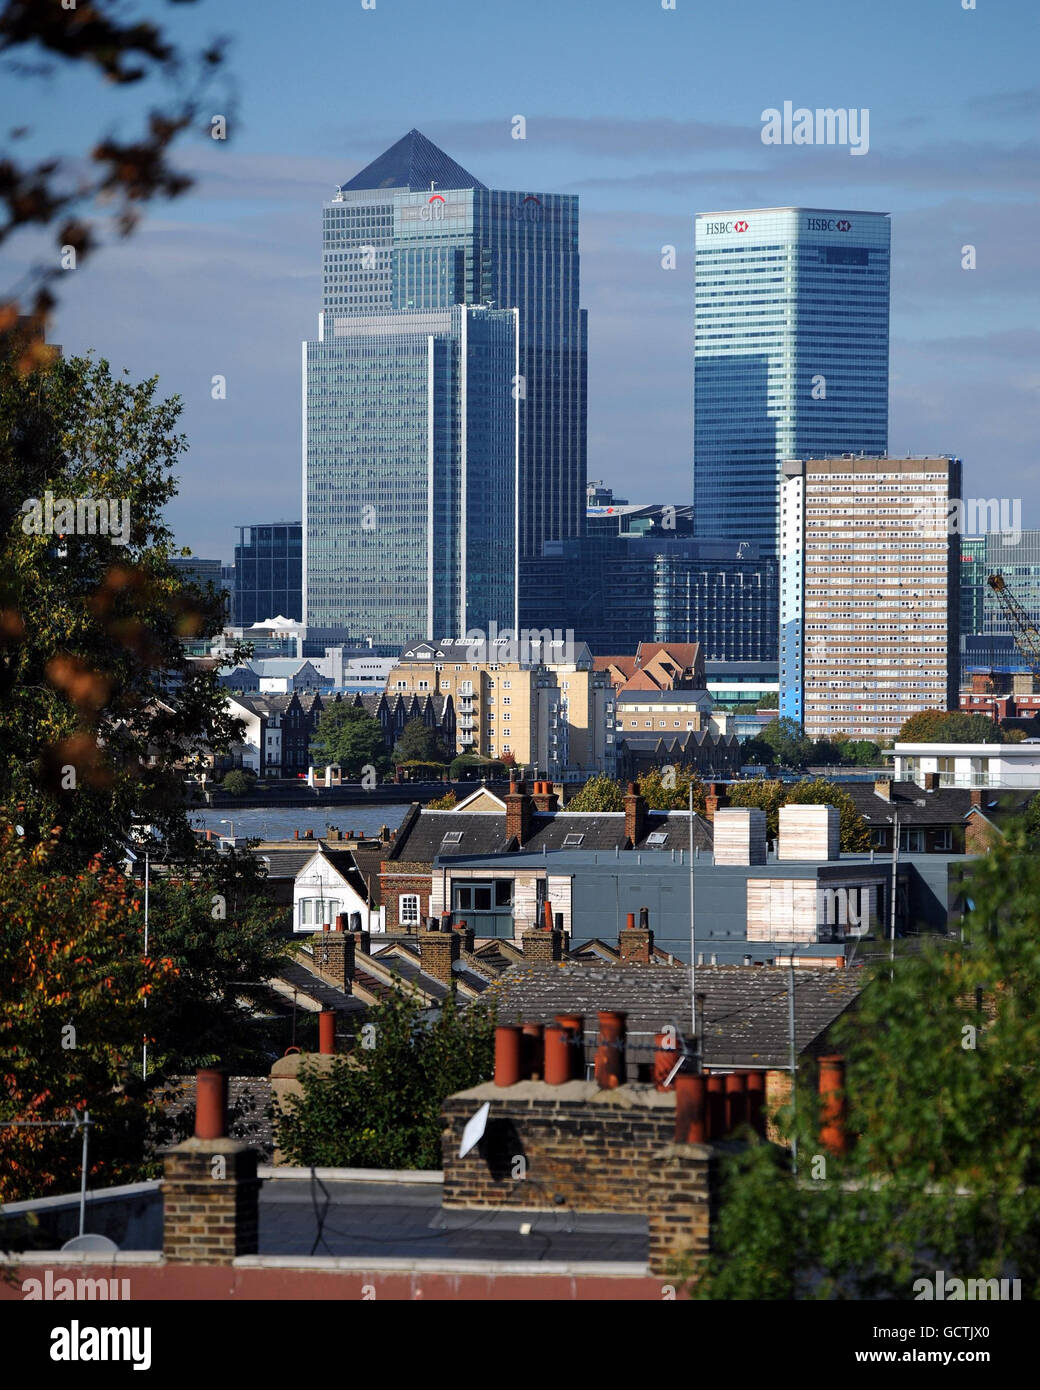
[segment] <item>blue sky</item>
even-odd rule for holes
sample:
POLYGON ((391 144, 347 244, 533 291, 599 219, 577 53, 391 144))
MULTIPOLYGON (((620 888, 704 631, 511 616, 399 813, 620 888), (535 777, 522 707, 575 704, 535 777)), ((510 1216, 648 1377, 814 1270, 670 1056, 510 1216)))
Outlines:
MULTIPOLYGON (((692 487, 692 223, 699 210, 796 204, 889 211, 893 225, 890 450, 895 453, 954 452, 965 458, 967 493, 1023 498, 1023 525, 1040 527, 1040 472, 1035 463, 1040 383, 1038 160, 1040 7, 1032 0, 894 0, 833 4, 803 0, 676 0, 672 11, 656 0, 380 0, 307 0, 299 6, 240 0, 169 6, 154 0, 129 11, 160 20, 187 43, 227 33, 237 114, 226 143, 192 136, 177 158, 198 179, 190 194, 153 208, 131 240, 117 241, 65 277, 53 336, 69 353, 92 349, 139 377, 158 372, 163 392, 184 398, 182 426, 191 443, 170 517, 179 541, 201 555, 231 559, 235 525, 300 516, 300 342, 315 333, 320 291, 320 214, 333 189, 415 125, 490 186, 578 193, 581 201, 582 299, 589 312, 589 473, 634 500, 687 501, 692 487), (787 100, 798 106, 870 109, 870 151, 762 145, 761 112, 787 100), (677 270, 661 269, 661 246, 677 247, 677 270), (961 269, 961 246, 976 246, 977 270, 961 269), (211 400, 211 377, 227 378, 227 400, 211 400), (511 139, 511 117, 526 117, 527 140, 511 139)), ((156 94, 148 84, 116 91, 59 67, 50 80, 4 79, 2 126, 30 125, 29 153, 72 152, 102 129, 128 134, 156 94)), ((0 262, 0 286, 11 287, 40 248, 28 235, 10 241, 0 262)))

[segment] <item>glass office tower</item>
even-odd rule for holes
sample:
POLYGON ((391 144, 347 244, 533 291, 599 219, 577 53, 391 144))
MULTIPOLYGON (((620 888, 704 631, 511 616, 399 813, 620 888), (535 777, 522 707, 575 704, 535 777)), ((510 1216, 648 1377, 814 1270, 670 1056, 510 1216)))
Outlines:
MULTIPOLYGON (((339 189, 323 211, 323 312, 326 339, 345 333, 344 322, 356 317, 439 310, 460 304, 519 310, 519 355, 512 388, 518 404, 519 505, 516 530, 520 555, 540 555, 543 540, 582 534, 585 505, 586 453, 586 317, 579 305, 578 203, 576 196, 490 190, 415 129, 339 189)), ((308 527, 307 571, 328 544, 308 527)), ((307 582, 308 621, 320 587, 329 585, 317 570, 307 582)), ((374 466, 392 470, 392 456, 385 454, 374 466)), ((397 634, 403 642, 416 629, 397 634)))
POLYGON ((696 217, 694 506, 696 536, 710 540, 748 541, 770 554, 778 554, 778 501, 783 459, 829 458, 847 453, 882 456, 887 452, 890 223, 887 214, 796 208, 705 213, 696 217))
POLYGON ((280 616, 299 622, 302 618, 302 524, 281 522, 238 527, 239 540, 235 547, 235 582, 233 590, 233 625, 248 626, 280 616))
POLYGON ((517 403, 512 390, 518 362, 517 312, 458 305, 435 310, 334 318, 330 334, 323 315, 321 339, 304 345, 305 405, 304 444, 308 627, 345 627, 353 639, 392 649, 406 631, 463 636, 472 629, 514 625, 516 582, 517 403))

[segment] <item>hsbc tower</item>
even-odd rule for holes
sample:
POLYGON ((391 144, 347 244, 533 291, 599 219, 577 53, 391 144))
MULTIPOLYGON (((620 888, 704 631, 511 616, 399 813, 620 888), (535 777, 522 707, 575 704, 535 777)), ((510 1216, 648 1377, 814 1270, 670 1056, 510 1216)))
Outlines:
POLYGON ((847 453, 881 457, 887 453, 890 253, 890 222, 886 213, 789 207, 699 214, 695 226, 694 526, 697 537, 757 543, 765 555, 779 553, 779 490, 784 459, 832 458, 847 453))

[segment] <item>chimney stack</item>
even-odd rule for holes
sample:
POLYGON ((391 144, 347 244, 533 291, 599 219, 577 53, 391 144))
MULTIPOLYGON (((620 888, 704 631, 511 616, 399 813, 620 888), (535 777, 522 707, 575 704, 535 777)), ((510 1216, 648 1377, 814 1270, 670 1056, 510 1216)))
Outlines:
POLYGON ((766 813, 758 807, 720 807, 716 810, 713 822, 714 859, 715 865, 762 865, 767 862, 766 845, 766 813))
POLYGON ((599 1042, 595 1058, 595 1078, 600 1089, 614 1089, 625 1082, 625 1013, 617 1011, 602 1011, 597 1014, 599 1026, 599 1042))
POLYGON ((970 807, 982 809, 984 804, 983 795, 983 788, 979 787, 972 787, 970 790, 970 807))
POLYGON ((923 774, 923 787, 925 791, 931 792, 939 789, 939 772, 927 772, 923 774))
POLYGON ((791 803, 779 809, 779 832, 777 842, 777 861, 824 860, 830 861, 840 859, 840 814, 836 807, 824 804, 807 804, 791 803))
POLYGON ((558 799, 551 781, 537 781, 533 784, 532 797, 534 808, 541 812, 555 812, 558 808, 558 799))
POLYGON ((552 963, 560 960, 562 951, 562 933, 557 929, 547 930, 543 927, 537 925, 523 932, 521 940, 524 958, 532 963, 552 963))
POLYGON ((509 791, 505 799, 506 807, 506 840, 515 838, 519 846, 523 846, 530 837, 533 803, 526 791, 523 781, 511 780, 509 791))
POLYGON ((653 932, 649 929, 649 908, 641 907, 639 927, 635 927, 635 913, 628 913, 626 928, 619 933, 619 946, 622 963, 649 965, 651 961, 654 947, 653 932))
POLYGON ((874 791, 877 796, 887 802, 891 800, 891 778, 879 778, 874 781, 874 791))
POLYGON ((435 917, 428 917, 427 922, 427 929, 419 933, 418 939, 422 968, 425 973, 451 987, 455 984, 451 965, 459 959, 461 943, 459 933, 454 931, 441 931, 439 920, 435 917))
POLYGON ((258 1253, 258 1188, 256 1152, 246 1144, 226 1137, 227 1078, 222 1072, 204 1068, 196 1077, 196 1123, 193 1137, 163 1152, 163 1253, 167 1263, 231 1264, 235 1257, 258 1253))
POLYGON ((821 1120, 820 1141, 821 1147, 834 1154, 843 1154, 846 1150, 844 1078, 845 1068, 844 1060, 839 1054, 819 1057, 819 1094, 821 1105, 821 1120))
POLYGON ((715 815, 720 807, 725 807, 727 803, 727 795, 726 788, 712 781, 708 787, 705 797, 705 818, 710 822, 714 822, 715 815))
POLYGON ((627 794, 624 799, 625 825, 625 834, 632 847, 642 840, 645 830, 647 814, 647 803, 640 793, 635 782, 629 782, 627 794))

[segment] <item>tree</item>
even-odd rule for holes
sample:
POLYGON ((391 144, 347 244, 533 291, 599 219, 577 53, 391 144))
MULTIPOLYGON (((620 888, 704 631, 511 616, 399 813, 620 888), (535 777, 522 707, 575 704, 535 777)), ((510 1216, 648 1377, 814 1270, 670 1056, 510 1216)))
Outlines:
MULTIPOLYGON (((49 358, 38 339, 17 329, 18 313, 44 318, 54 305, 53 284, 67 269, 77 266, 99 245, 99 227, 86 213, 91 202, 108 206, 118 235, 127 236, 138 222, 140 206, 155 198, 174 198, 192 186, 193 180, 169 161, 175 140, 191 127, 211 137, 215 129, 211 112, 221 112, 223 139, 232 113, 228 93, 220 97, 209 91, 210 79, 224 61, 225 41, 219 40, 192 56, 177 49, 154 23, 139 20, 123 23, 119 0, 91 0, 91 4, 37 4, 32 0, 7 0, 0 17, 0 51, 9 57, 8 70, 22 77, 48 78, 53 72, 53 57, 102 78, 107 85, 127 86, 144 81, 176 83, 177 93, 153 91, 146 129, 122 142, 105 133, 91 146, 83 114, 69 128, 84 135, 84 146, 67 159, 18 160, 9 147, 0 160, 0 245, 20 229, 55 226, 55 250, 34 269, 28 280, 29 302, 11 299, 0 305, 0 331, 23 371, 31 371, 49 358), (16 60, 20 52, 36 61, 16 60)), ((9 132, 12 142, 30 133, 25 127, 9 132)), ((33 98, 26 96, 23 105, 30 110, 33 98)))
POLYGON ((420 717, 414 717, 406 723, 393 750, 393 763, 419 762, 426 763, 441 763, 445 762, 440 741, 435 731, 426 725, 420 717))
POLYGON ((797 1132, 800 1174, 796 1180, 786 1156, 768 1143, 754 1142, 739 1156, 724 1159, 725 1185, 715 1251, 706 1277, 694 1290, 698 1298, 910 1299, 920 1278, 931 1286, 939 1269, 950 1279, 1019 1277, 1024 1300, 1040 1296, 1040 1160, 1034 1140, 1040 1124, 1040 1075, 1034 1063, 1040 1036, 1035 1000, 1040 994, 1040 860, 1017 834, 971 866, 973 911, 965 921, 965 941, 929 938, 918 955, 899 957, 891 980, 887 962, 878 965, 856 1008, 839 1020, 832 1045, 846 1056, 847 1127, 855 1142, 842 1157, 822 1152, 811 1085, 800 1092, 797 1120, 786 1110, 780 1117, 787 1133, 797 1132))
POLYGON ((602 812, 619 811, 624 809, 624 799, 618 783, 604 774, 599 774, 589 779, 582 788, 567 804, 565 809, 569 811, 592 812, 602 812))
POLYGON ((766 711, 779 708, 779 695, 775 692, 769 692, 762 696, 756 705, 756 711, 766 711))
POLYGON ((253 790, 256 784, 256 776, 246 769, 233 769, 225 775, 221 784, 222 788, 229 794, 236 797, 245 796, 253 790))
POLYGON ((775 748, 763 739, 759 738, 747 737, 742 744, 742 763, 748 764, 769 766, 776 761, 775 748))
POLYGON ((812 742, 804 737, 797 722, 786 717, 772 720, 762 728, 759 737, 774 749, 774 760, 784 766, 796 768, 804 767, 812 756, 812 742))
POLYGON ((135 819, 151 826, 176 856, 189 857, 195 845, 184 799, 185 775, 203 767, 205 752, 228 753, 241 734, 241 722, 232 718, 215 671, 201 671, 186 659, 181 639, 213 636, 224 625, 221 601, 182 580, 168 562, 173 540, 162 511, 177 491, 171 470, 187 443, 176 431, 180 402, 157 399, 155 378, 136 384, 112 374, 106 362, 80 358, 60 359, 50 368, 19 375, 9 357, 0 357, 0 469, 6 485, 0 497, 0 737, 0 798, 22 806, 21 819, 29 842, 39 842, 56 823, 64 828, 56 852, 64 867, 82 867, 100 851, 107 863, 118 863, 135 819), (97 509, 112 498, 107 517, 97 509))
POLYGON ((760 777, 731 784, 728 790, 730 806, 756 807, 766 812, 766 833, 768 839, 775 840, 778 833, 778 817, 779 807, 783 803, 785 792, 784 784, 778 780, 770 780, 760 777))
POLYGON ((812 742, 811 751, 809 761, 817 765, 839 765, 843 759, 843 747, 835 742, 825 738, 821 738, 812 742))
POLYGON ((828 804, 837 808, 840 816, 840 847, 843 852, 852 853, 867 852, 870 848, 870 833, 869 828, 848 792, 841 786, 822 778, 803 780, 786 787, 782 804, 828 804))
POLYGON ((922 711, 910 717, 901 728, 897 737, 900 742, 1002 743, 1007 740, 1006 735, 995 721, 982 714, 968 714, 957 711, 922 711))
POLYGON ((361 707, 340 702, 327 705, 320 716, 310 747, 311 754, 317 766, 324 767, 337 764, 349 775, 359 775, 367 766, 379 771, 388 766, 381 724, 361 707))
POLYGON ((90 1109, 90 1183, 100 1188, 141 1177, 142 1153, 160 1116, 155 1095, 141 1080, 141 1043, 175 979, 176 966, 157 949, 144 958, 142 920, 135 885, 96 859, 75 876, 62 873, 58 865, 59 830, 32 845, 16 831, 19 807, 0 808, 0 1033, 0 1132, 5 1156, 0 1168, 0 1201, 14 1201, 79 1188, 80 1141, 69 1128, 4 1128, 4 1121, 65 1121, 90 1109))
POLYGON ((845 744, 846 757, 859 766, 872 766, 878 764, 880 753, 879 744, 869 740, 853 740, 845 744))
POLYGON ((150 949, 173 962, 176 973, 159 1006, 149 1012, 149 1027, 155 1038, 153 1066, 167 1076, 182 1075, 219 1062, 230 1067, 233 1074, 267 1073, 272 1059, 267 1034, 255 1021, 264 983, 275 976, 288 959, 290 946, 283 925, 283 912, 267 896, 258 862, 250 853, 212 854, 202 870, 154 879, 150 917, 150 949))
POLYGON ((457 803, 458 799, 454 789, 450 789, 449 791, 439 798, 435 798, 426 803, 426 808, 432 810, 452 810, 457 803))
POLYGON ((446 1096, 489 1079, 493 1068, 494 1013, 478 1004, 461 1011, 450 996, 431 1022, 421 1004, 398 990, 387 1000, 371 1008, 366 1020, 374 1047, 361 1046, 336 1060, 324 1075, 305 1067, 301 1075, 302 1095, 274 1108, 278 1145, 292 1164, 435 1170, 442 1165, 440 1108, 446 1096))
POLYGON ((639 789, 649 808, 657 810, 688 809, 690 784, 693 784, 695 812, 704 814, 705 802, 703 787, 698 772, 683 766, 650 769, 641 776, 638 783, 639 789))

